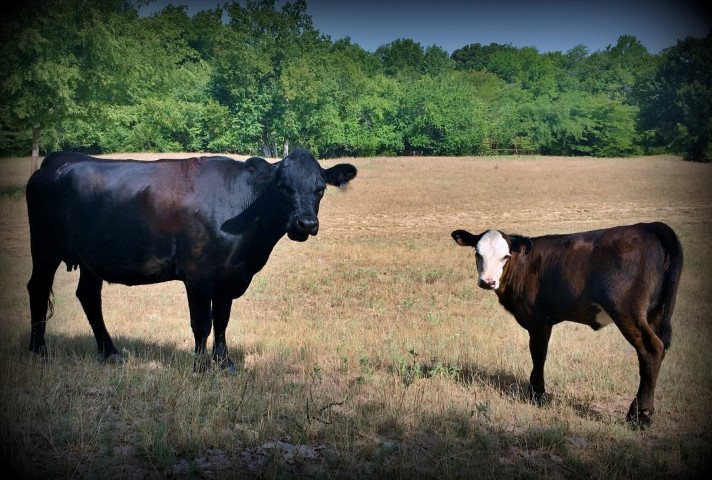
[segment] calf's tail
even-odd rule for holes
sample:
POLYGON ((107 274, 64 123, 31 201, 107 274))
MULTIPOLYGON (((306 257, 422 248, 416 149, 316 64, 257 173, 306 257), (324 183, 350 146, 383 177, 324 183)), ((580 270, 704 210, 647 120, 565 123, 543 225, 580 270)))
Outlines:
POLYGON ((665 349, 669 349, 671 342, 672 332, 671 319, 675 305, 677 292, 683 267, 683 250, 678 238, 672 229, 664 223, 655 223, 655 233, 659 239, 663 247, 665 254, 663 286, 660 294, 658 309, 662 310, 658 321, 652 326, 656 333, 663 342, 665 349))

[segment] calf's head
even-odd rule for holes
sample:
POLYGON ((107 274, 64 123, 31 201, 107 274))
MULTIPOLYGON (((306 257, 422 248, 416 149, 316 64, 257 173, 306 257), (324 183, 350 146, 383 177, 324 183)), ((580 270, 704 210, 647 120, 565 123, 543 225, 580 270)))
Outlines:
POLYGON ((455 230, 451 234, 456 243, 462 246, 474 247, 478 274, 478 284, 481 288, 495 290, 500 286, 505 268, 511 257, 522 254, 526 254, 532 247, 531 242, 528 238, 516 235, 509 235, 497 230, 488 230, 478 235, 474 235, 464 230, 455 230))
POLYGON ((287 216, 287 223, 286 228, 288 237, 293 241, 306 241, 310 235, 317 235, 319 226, 318 215, 320 201, 323 196, 327 185, 341 186, 346 184, 356 176, 357 170, 352 164, 338 164, 328 169, 323 169, 308 151, 299 149, 293 152, 279 163, 277 169, 277 184, 287 216))

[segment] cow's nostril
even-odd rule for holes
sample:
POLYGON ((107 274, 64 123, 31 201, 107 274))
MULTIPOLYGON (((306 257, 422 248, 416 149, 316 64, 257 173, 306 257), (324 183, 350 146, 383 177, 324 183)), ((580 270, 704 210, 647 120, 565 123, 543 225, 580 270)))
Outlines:
POLYGON ((300 218, 297 222, 299 229, 303 232, 308 233, 314 235, 318 229, 318 220, 311 218, 300 218))
POLYGON ((494 286, 496 282, 493 280, 486 280, 480 279, 479 282, 479 286, 482 288, 488 289, 492 289, 494 286))

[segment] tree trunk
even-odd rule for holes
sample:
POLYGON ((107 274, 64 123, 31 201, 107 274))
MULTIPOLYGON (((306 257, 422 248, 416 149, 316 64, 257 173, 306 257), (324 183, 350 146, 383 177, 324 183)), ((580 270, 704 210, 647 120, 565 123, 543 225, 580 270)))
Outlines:
POLYGON ((287 157, 289 154, 289 139, 287 138, 285 138, 284 143, 283 153, 283 157, 287 157))
POLYGON ((37 126, 32 129, 32 146, 31 169, 31 174, 39 168, 39 144, 41 129, 41 127, 37 126))

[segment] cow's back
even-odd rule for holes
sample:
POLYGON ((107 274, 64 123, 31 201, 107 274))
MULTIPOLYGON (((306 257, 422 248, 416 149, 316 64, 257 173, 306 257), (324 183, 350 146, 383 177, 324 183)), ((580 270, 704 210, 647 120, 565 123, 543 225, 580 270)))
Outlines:
POLYGON ((668 243, 661 239, 661 232, 669 232, 676 241, 675 233, 662 223, 638 224, 562 235, 554 235, 532 238, 534 247, 526 261, 531 277, 538 280, 527 289, 538 291, 536 303, 551 312, 552 318, 572 320, 586 315, 582 310, 592 304, 601 305, 609 311, 619 310, 618 299, 634 297, 647 301, 657 298, 665 286, 666 279, 664 273, 669 260, 668 243))
POLYGON ((106 281, 131 285, 182 279, 188 270, 209 272, 252 244, 247 234, 254 230, 244 226, 237 232, 223 231, 223 224, 233 217, 240 218, 249 227, 251 220, 240 214, 250 205, 272 177, 272 168, 267 163, 239 162, 223 157, 208 157, 181 159, 167 159, 148 162, 129 160, 103 160, 76 153, 49 154, 27 184, 27 198, 33 258, 37 257, 65 262, 69 268, 84 265, 106 281))
MULTIPOLYGON (((76 153, 55 153, 47 156, 38 170, 31 176, 27 186, 27 200, 33 258, 37 257, 65 262, 69 269, 83 263, 104 279, 126 283, 139 280, 126 276, 126 272, 138 270, 136 263, 146 262, 156 255, 167 259, 171 252, 170 239, 156 235, 146 221, 147 211, 140 192, 148 192, 157 167, 157 162, 147 162, 99 159, 76 153)), ((154 281, 163 280, 165 275, 161 273, 154 281)))

